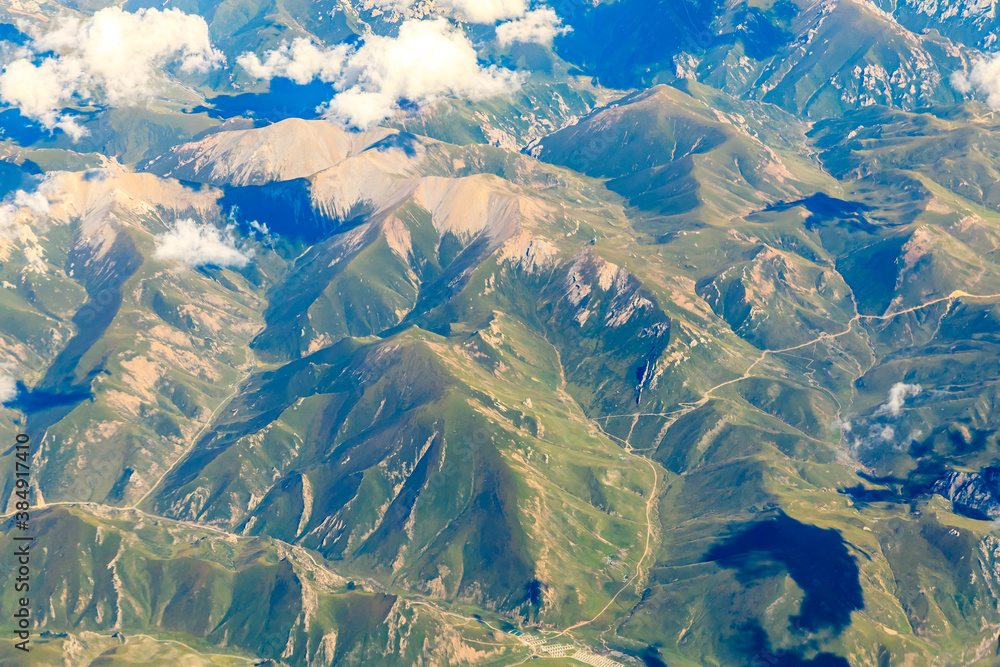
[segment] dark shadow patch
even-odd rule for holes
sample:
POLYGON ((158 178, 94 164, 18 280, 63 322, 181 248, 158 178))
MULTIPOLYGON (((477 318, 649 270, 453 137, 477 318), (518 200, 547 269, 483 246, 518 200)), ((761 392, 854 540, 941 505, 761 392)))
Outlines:
POLYGON ((744 626, 740 637, 737 641, 738 650, 746 656, 746 664, 753 666, 760 665, 770 667, 851 667, 850 663, 844 658, 830 653, 822 652, 811 658, 807 658, 799 651, 773 648, 765 630, 756 622, 751 622, 744 626))
POLYGON ((109 499, 120 502, 120 501, 124 500, 124 493, 132 476, 133 476, 135 471, 131 468, 125 468, 109 492, 108 497, 109 499))
POLYGON ((735 569, 740 582, 745 584, 786 572, 804 592, 798 615, 791 618, 792 628, 797 631, 817 631, 827 627, 839 635, 851 622, 851 612, 865 608, 858 567, 839 531, 832 529, 823 529, 797 521, 779 510, 775 517, 748 524, 746 528, 711 549, 703 560, 717 562, 720 566, 735 569))
POLYGON ((565 3, 560 9, 561 16, 572 31, 556 39, 556 51, 561 58, 572 63, 607 86, 623 88, 648 87, 659 70, 673 70, 671 58, 681 51, 699 53, 713 46, 719 39, 709 28, 723 8, 723 3, 718 0, 680 0, 673 2, 658 0, 634 0, 630 2, 598 3, 565 3), (622 35, 628 35, 630 39, 622 39, 622 35))
MULTIPOLYGON (((48 147, 72 145, 63 130, 58 128, 51 130, 44 128, 40 123, 25 116, 16 107, 0 112, 0 137, 14 142, 22 146, 34 146, 42 144, 48 147)), ((74 118, 81 124, 93 117, 94 113, 85 113, 69 108, 60 109, 60 115, 74 118)))
POLYGON ((982 467, 979 472, 963 472, 952 470, 945 461, 936 457, 928 457, 918 461, 917 467, 904 478, 890 476, 873 476, 859 470, 856 474, 865 481, 883 488, 868 488, 860 484, 840 489, 840 493, 847 495, 862 509, 872 503, 910 504, 911 513, 919 513, 917 502, 936 494, 951 501, 953 513, 975 520, 990 521, 1000 518, 1000 467, 982 467))
POLYGON ((874 210, 871 206, 858 202, 835 198, 823 193, 816 193, 808 197, 799 200, 788 202, 778 202, 765 208, 764 212, 782 212, 794 207, 801 206, 807 209, 811 215, 805 220, 805 227, 811 231, 815 231, 828 225, 828 223, 836 221, 836 226, 845 227, 850 231, 859 231, 872 234, 879 230, 879 226, 871 222, 866 218, 865 213, 874 210))
POLYGON ((251 221, 266 224, 271 234, 294 241, 300 241, 312 246, 337 232, 344 231, 348 221, 368 215, 371 211, 367 206, 359 205, 343 219, 333 217, 314 207, 311 200, 310 185, 308 179, 294 179, 265 185, 223 186, 223 196, 220 200, 220 205, 224 211, 228 211, 244 233, 249 234, 251 221))
POLYGON ((420 139, 415 135, 405 132, 400 132, 390 135, 370 146, 367 150, 375 150, 379 152, 385 152, 389 150, 395 149, 403 151, 407 157, 415 157, 421 145, 420 139))
POLYGON ((48 132, 37 123, 22 115, 19 109, 13 108, 0 112, 0 137, 14 142, 23 146, 32 145, 49 136, 48 132))
POLYGON ((547 584, 537 579, 533 579, 525 585, 525 597, 528 603, 534 607, 538 608, 542 604, 544 591, 548 588, 547 584))
POLYGON ((798 15, 800 10, 797 5, 789 0, 778 0, 770 8, 770 14, 781 23, 787 24, 798 15))
POLYGON ((42 173, 41 169, 33 162, 27 161, 20 165, 0 159, 0 199, 17 190, 31 190, 35 188, 38 181, 36 177, 42 173))
POLYGON ((40 439, 46 430, 71 412, 75 406, 92 397, 91 387, 95 378, 105 371, 106 359, 102 359, 88 368, 80 369, 80 361, 102 337, 116 316, 123 301, 123 285, 141 265, 142 259, 131 237, 122 232, 101 261, 92 261, 87 249, 75 249, 68 255, 67 270, 73 276, 72 266, 84 266, 83 276, 74 276, 83 280, 89 296, 88 300, 71 318, 78 331, 55 358, 38 384, 30 390, 23 387, 12 405, 26 414, 34 437, 40 439))
POLYGON ((638 657, 642 660, 645 667, 668 667, 667 663, 663 660, 661 651, 657 648, 651 645, 649 645, 638 654, 638 657))
POLYGON ((788 44, 792 38, 792 34, 776 23, 765 12, 758 8, 752 7, 739 12, 736 17, 737 26, 736 35, 743 44, 745 53, 753 59, 762 60, 776 54, 778 50, 788 44))
POLYGON ((246 93, 234 95, 220 95, 207 99, 208 104, 195 107, 188 113, 205 113, 213 118, 224 120, 241 116, 252 118, 261 126, 291 118, 319 118, 318 107, 330 101, 336 93, 332 84, 316 81, 301 86, 286 78, 276 78, 271 80, 269 91, 260 93, 246 93))
POLYGON ((6 23, 0 23, 0 41, 7 41, 17 45, 22 45, 29 41, 30 37, 18 29, 14 24, 6 23))
POLYGON ((31 389, 19 381, 17 385, 17 396, 3 405, 30 414, 44 410, 57 408, 68 405, 74 406, 82 402, 93 398, 93 394, 89 387, 89 383, 73 386, 68 386, 59 391, 48 391, 41 389, 31 389))

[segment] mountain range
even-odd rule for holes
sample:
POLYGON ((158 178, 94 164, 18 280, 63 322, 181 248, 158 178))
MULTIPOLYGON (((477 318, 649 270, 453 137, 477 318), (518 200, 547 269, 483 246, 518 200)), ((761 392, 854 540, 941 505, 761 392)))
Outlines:
POLYGON ((5 545, 18 534, 15 436, 31 438, 31 654, 15 646, 16 567, 0 569, 1 664, 78 665, 672 665, 890 666, 1000 665, 1000 475, 997 462, 1000 421, 1000 128, 995 5, 985 2, 620 0, 616 2, 192 0, 11 0, 0 7, 0 381, 5 545))

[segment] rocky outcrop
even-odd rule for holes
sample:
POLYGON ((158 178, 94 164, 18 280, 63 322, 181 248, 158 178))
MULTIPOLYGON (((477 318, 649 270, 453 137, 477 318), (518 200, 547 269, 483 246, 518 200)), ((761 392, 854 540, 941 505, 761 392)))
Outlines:
POLYGON ((994 519, 1000 516, 1000 467, 985 467, 979 473, 951 472, 934 484, 933 491, 952 501, 955 512, 975 519, 994 519))

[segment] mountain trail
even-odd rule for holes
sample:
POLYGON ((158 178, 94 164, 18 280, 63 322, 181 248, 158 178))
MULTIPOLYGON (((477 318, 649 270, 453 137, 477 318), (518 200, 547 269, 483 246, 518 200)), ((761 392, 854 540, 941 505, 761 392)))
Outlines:
POLYGON ((984 295, 971 294, 961 290, 955 290, 946 297, 939 298, 920 305, 891 313, 880 315, 864 315, 856 314, 849 322, 845 330, 835 334, 824 333, 809 341, 788 348, 763 350, 758 357, 739 377, 725 381, 705 391, 698 401, 677 404, 681 408, 669 412, 655 413, 626 413, 596 417, 594 422, 613 418, 640 417, 646 416, 673 417, 671 423, 700 407, 706 404, 717 390, 753 377, 752 371, 770 355, 783 354, 804 348, 826 340, 836 339, 851 332, 856 324, 862 320, 878 320, 887 321, 899 316, 922 310, 940 303, 953 301, 962 298, 985 299, 1000 299, 1000 293, 984 295))
POLYGON ((201 429, 192 437, 189 445, 171 465, 156 481, 138 501, 123 509, 137 509, 159 486, 164 480, 191 452, 207 429, 210 428, 219 412, 233 400, 239 393, 244 382, 250 378, 257 369, 257 361, 256 356, 248 345, 247 350, 249 356, 250 366, 245 375, 234 384, 233 391, 225 398, 219 404, 211 414, 201 429))
POLYGON ((643 564, 649 555, 650 545, 653 529, 651 513, 656 497, 658 478, 655 461, 635 451, 629 442, 608 433, 599 422, 614 417, 632 417, 633 421, 629 433, 629 439, 639 417, 644 416, 674 417, 670 423, 706 404, 711 398, 714 392, 724 387, 752 377, 752 371, 770 355, 785 353, 801 349, 820 342, 837 338, 850 333, 858 322, 865 319, 887 321, 899 316, 924 309, 943 302, 956 300, 960 298, 991 299, 1000 299, 1000 294, 978 295, 956 290, 946 297, 939 298, 917 306, 894 312, 881 315, 864 315, 856 314, 849 322, 845 330, 836 334, 824 333, 807 342, 787 348, 772 350, 763 350, 756 360, 750 365, 740 377, 723 382, 707 390, 698 401, 679 404, 680 409, 665 413, 632 413, 599 417, 591 420, 606 436, 621 443, 628 454, 646 462, 654 472, 654 483, 646 507, 647 529, 646 545, 642 556, 636 564, 634 579, 619 590, 604 607, 591 619, 577 623, 555 634, 551 638, 558 638, 574 630, 591 624, 600 618, 626 589, 637 585, 643 570, 643 564))

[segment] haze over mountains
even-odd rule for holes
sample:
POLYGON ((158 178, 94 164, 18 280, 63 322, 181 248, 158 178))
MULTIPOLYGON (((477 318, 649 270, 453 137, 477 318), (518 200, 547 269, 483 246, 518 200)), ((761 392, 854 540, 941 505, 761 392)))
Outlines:
MULTIPOLYGON (((126 2, 19 0, 0 5, 0 390, 2 431, 32 437, 32 664, 512 665, 540 655, 539 664, 862 666, 997 664, 1000 611, 998 408, 1000 329, 1000 129, 995 7, 989 3, 717 2, 329 1, 126 2)), ((5 540, 16 533, 14 473, 1 477, 5 540)), ((9 620, 18 603, 11 567, 1 570, 0 613, 9 620)), ((25 664, 9 633, 0 644, 0 664, 25 664)), ((13 471, 13 446, 0 459, 13 471)))

